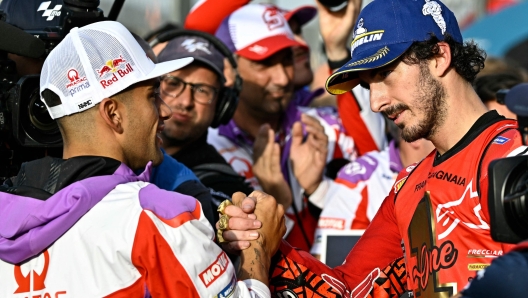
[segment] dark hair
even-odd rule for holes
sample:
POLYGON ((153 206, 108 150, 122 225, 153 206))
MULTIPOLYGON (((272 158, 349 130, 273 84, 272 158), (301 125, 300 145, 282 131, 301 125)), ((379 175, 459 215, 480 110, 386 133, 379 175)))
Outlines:
MULTIPOLYGON (((449 45, 451 52, 451 66, 455 69, 457 73, 470 83, 474 81, 477 74, 483 69, 486 56, 486 53, 476 45, 473 41, 462 43, 456 41, 447 33, 443 41, 449 45)), ((403 61, 408 64, 418 64, 424 60, 428 60, 438 55, 440 50, 438 43, 440 40, 432 33, 429 40, 421 42, 414 42, 403 56, 403 61)))
POLYGON ((476 92, 483 102, 491 101, 496 99, 496 93, 501 89, 509 89, 518 84, 523 82, 522 76, 519 73, 511 71, 507 71, 505 72, 485 75, 478 77, 475 81, 473 85, 476 92))

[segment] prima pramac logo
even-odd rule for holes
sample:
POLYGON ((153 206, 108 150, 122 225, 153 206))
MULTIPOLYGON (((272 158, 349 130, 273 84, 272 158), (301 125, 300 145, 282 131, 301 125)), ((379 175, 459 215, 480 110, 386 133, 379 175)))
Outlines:
POLYGON ((37 257, 29 262, 34 262, 38 264, 43 260, 43 265, 40 273, 32 269, 31 268, 27 274, 23 273, 22 265, 14 265, 14 277, 17 284, 17 288, 14 293, 15 294, 31 293, 33 297, 49 298, 53 297, 57 298, 66 293, 66 291, 58 291, 53 294, 47 291, 45 282, 48 272, 50 261, 50 257, 47 250, 41 254, 37 257), (38 294, 40 295, 33 295, 38 294))

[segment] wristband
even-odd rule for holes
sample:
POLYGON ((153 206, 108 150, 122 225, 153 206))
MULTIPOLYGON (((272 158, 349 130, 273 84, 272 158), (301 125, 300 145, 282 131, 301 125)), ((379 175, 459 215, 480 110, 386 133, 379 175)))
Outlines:
POLYGON ((347 57, 341 60, 337 61, 333 61, 329 59, 328 60, 328 64, 330 69, 332 70, 337 69, 341 67, 348 62, 351 58, 349 55, 347 57))

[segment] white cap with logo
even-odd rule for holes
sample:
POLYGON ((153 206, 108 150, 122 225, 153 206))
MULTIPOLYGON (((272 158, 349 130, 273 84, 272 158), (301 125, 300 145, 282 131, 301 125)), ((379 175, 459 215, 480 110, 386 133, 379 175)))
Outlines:
POLYGON ((114 95, 136 83, 158 77, 181 68, 192 62, 194 58, 184 58, 157 64, 151 61, 129 31, 120 23, 113 21, 105 21, 88 25, 81 28, 73 28, 70 32, 49 55, 44 63, 40 79, 40 92, 48 88, 59 96, 61 104, 51 107, 47 106, 50 116, 54 119, 84 111, 96 105, 104 99, 114 95))

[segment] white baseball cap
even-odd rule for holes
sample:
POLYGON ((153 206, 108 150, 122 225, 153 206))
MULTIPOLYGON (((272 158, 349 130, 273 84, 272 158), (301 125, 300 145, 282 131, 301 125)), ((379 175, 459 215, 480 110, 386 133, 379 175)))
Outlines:
POLYGON ((40 92, 48 88, 59 96, 61 104, 49 108, 41 95, 41 100, 45 103, 52 118, 56 119, 86 110, 96 105, 104 99, 114 95, 136 83, 158 77, 181 68, 192 62, 194 58, 184 58, 172 61, 156 64, 151 61, 129 31, 120 22, 109 21, 95 23, 79 28, 73 28, 67 36, 50 53, 44 63, 40 79, 40 92))
POLYGON ((279 51, 287 47, 298 46, 306 47, 307 46, 295 40, 292 32, 281 10, 274 6, 261 4, 249 4, 240 8, 234 12, 224 20, 216 32, 216 37, 220 39, 232 52, 249 59, 258 61, 265 59, 279 51))

